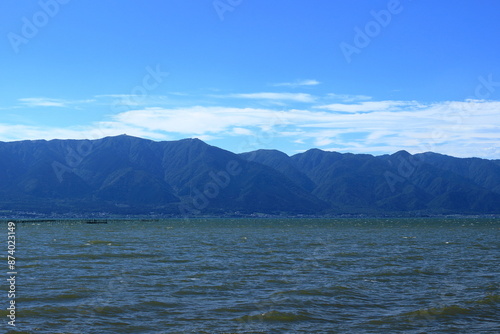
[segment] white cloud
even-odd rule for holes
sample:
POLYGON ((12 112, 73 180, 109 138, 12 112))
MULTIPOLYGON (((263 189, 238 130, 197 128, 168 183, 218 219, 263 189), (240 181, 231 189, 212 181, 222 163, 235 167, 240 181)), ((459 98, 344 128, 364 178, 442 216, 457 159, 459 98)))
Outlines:
POLYGON ((17 101, 21 102, 25 107, 70 107, 68 106, 73 105, 96 102, 94 99, 80 100, 67 100, 50 98, 40 97, 33 97, 29 98, 22 98, 17 101))
POLYGON ((149 108, 138 110, 133 110, 118 114, 114 117, 114 121, 118 123, 144 128, 150 131, 155 131, 170 132, 184 134, 195 134, 199 135, 203 134, 225 132, 234 127, 239 128, 251 126, 257 127, 271 124, 278 113, 267 109, 244 108, 210 107, 194 106, 196 107, 173 109, 153 108, 149 108))
POLYGON ((115 136, 123 134, 158 140, 168 140, 173 139, 167 133, 150 132, 140 128, 123 124, 108 122, 100 122, 87 126, 81 126, 68 128, 48 127, 21 125, 4 124, 0 123, 0 141, 38 140, 43 139, 49 140, 54 139, 87 139, 92 140, 110 136, 115 136))
MULTIPOLYGON (((261 137, 271 141, 278 139, 310 147, 317 146, 323 149, 333 149, 345 152, 378 154, 391 153, 403 149, 413 153, 428 151, 433 151, 456 156, 475 156, 500 159, 500 120, 498 116, 500 109, 500 101, 466 100, 468 101, 448 101, 424 105, 411 101, 376 101, 372 105, 354 104, 350 111, 368 110, 372 112, 355 112, 341 113, 318 109, 293 109, 285 111, 278 111, 266 108, 211 107, 199 106, 184 108, 149 108, 126 111, 115 115, 108 121, 91 124, 85 127, 63 128, 50 128, 5 124, 0 124, 0 140, 67 138, 83 138, 92 139, 125 133, 136 136, 159 140, 178 139, 188 137, 199 137, 207 140, 218 139, 234 140, 234 135, 250 137, 258 143, 261 137)), ((266 142, 266 146, 273 147, 272 142, 266 142)), ((347 104, 343 104, 343 110, 348 110, 347 104)))
POLYGON ((117 116, 115 120, 120 123, 138 126, 152 132, 163 131, 184 134, 199 134, 235 133, 253 135, 259 131, 274 132, 276 136, 289 137, 293 140, 311 140, 316 146, 327 146, 333 143, 348 143, 351 148, 354 141, 369 151, 371 147, 398 147, 402 149, 423 151, 437 149, 446 143, 461 143, 476 142, 483 145, 486 141, 498 146, 500 127, 497 115, 500 108, 500 102, 475 101, 455 102, 447 102, 425 106, 413 102, 383 101, 376 106, 381 110, 381 105, 386 105, 389 111, 380 110, 369 113, 355 113, 341 114, 322 111, 293 109, 285 112, 279 112, 266 109, 212 107, 195 107, 183 109, 151 109, 130 111, 117 116), (392 112, 395 107, 399 112, 392 112))
POLYGON ((308 80, 300 80, 293 82, 289 82, 279 83, 273 84, 273 86, 278 87, 287 86, 285 87, 290 87, 309 86, 313 86, 318 85, 321 83, 319 81, 310 79, 308 80))
POLYGON ((94 96, 97 98, 135 98, 140 96, 142 95, 130 94, 100 94, 102 95, 98 95, 94 96))
POLYGON ((67 102, 63 100, 58 99, 42 98, 22 98, 18 100, 24 105, 30 107, 65 107, 67 106, 67 102))
MULTIPOLYGON (((94 98, 106 101, 105 103, 110 104, 113 111, 119 111, 127 108, 130 109, 139 107, 154 106, 163 105, 169 102, 172 102, 169 96, 165 95, 153 95, 123 94, 105 94, 103 95, 96 95, 94 98)), ((174 96, 175 94, 171 94, 174 96)))
POLYGON ((250 136, 254 134, 253 131, 250 130, 246 128, 236 127, 234 128, 233 129, 233 133, 236 135, 241 135, 250 136))
POLYGON ((367 100, 371 100, 373 98, 372 97, 364 95, 357 95, 341 94, 337 94, 331 93, 327 95, 330 98, 337 99, 335 100, 340 100, 343 102, 350 102, 367 100))
POLYGON ((316 138, 315 143, 316 146, 324 146, 329 145, 335 142, 332 138, 322 137, 318 137, 320 138, 316 138))
POLYGON ((314 102, 315 98, 309 94, 301 93, 281 93, 265 92, 260 93, 238 94, 232 94, 231 97, 249 99, 272 100, 278 100, 276 101, 284 100, 298 102, 314 102))
POLYGON ((403 107, 407 108, 412 107, 417 107, 418 103, 411 101, 368 101, 354 104, 339 103, 319 106, 314 107, 316 108, 323 109, 340 112, 346 112, 353 113, 364 112, 387 111, 399 110, 403 107))

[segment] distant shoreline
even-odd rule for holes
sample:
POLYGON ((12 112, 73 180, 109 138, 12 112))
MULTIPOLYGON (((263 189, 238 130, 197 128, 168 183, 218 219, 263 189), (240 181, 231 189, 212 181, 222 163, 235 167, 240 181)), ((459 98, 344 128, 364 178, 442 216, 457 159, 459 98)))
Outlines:
POLYGON ((418 216, 398 216, 394 215, 380 216, 371 215, 373 216, 353 215, 349 216, 345 215, 333 216, 258 216, 252 216, 242 216, 234 217, 220 216, 174 217, 153 217, 149 218, 144 216, 130 217, 101 217, 97 219, 90 217, 56 217, 48 219, 30 218, 16 218, 12 219, 1 217, 0 223, 14 222, 17 223, 51 223, 65 221, 71 221, 85 223, 89 223, 93 221, 106 222, 126 221, 147 222, 155 222, 172 220, 189 221, 214 220, 236 220, 240 219, 245 220, 277 220, 281 219, 290 220, 333 220, 366 219, 372 220, 385 219, 496 219, 500 219, 500 215, 440 215, 418 216))

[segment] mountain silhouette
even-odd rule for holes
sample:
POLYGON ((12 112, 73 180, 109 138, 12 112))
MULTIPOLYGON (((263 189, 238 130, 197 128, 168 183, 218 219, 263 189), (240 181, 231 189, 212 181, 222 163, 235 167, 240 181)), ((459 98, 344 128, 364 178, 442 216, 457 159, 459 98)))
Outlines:
POLYGON ((99 212, 105 214, 161 214, 178 216, 260 214, 313 215, 362 214, 489 214, 500 213, 500 161, 475 158, 462 159, 430 152, 412 155, 405 151, 379 156, 332 152, 315 149, 291 156, 276 150, 262 150, 237 154, 209 145, 198 139, 159 142, 122 135, 95 140, 68 140, 0 142, 0 211, 10 213, 22 212, 87 214, 99 212))

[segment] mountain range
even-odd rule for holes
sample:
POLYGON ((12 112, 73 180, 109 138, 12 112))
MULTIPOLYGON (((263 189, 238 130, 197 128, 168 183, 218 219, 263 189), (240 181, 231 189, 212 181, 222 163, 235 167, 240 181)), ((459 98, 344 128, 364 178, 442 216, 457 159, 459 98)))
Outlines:
POLYGON ((379 156, 332 152, 313 149, 291 156, 276 150, 261 150, 237 154, 209 145, 198 139, 159 142, 122 135, 95 140, 68 140, 0 142, 0 213, 33 212, 46 214, 63 213, 87 214, 94 213, 137 215, 151 214, 180 216, 273 214, 290 215, 325 215, 358 214, 396 215, 471 214, 500 214, 500 161, 475 158, 457 158, 430 152, 412 155, 405 151, 379 156))

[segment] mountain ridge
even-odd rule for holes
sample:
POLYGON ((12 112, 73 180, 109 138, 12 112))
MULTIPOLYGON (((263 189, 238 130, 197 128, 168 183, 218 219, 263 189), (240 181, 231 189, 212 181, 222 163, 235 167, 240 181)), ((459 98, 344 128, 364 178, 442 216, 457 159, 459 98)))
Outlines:
POLYGON ((31 211, 44 213, 107 214, 150 214, 182 216, 271 214, 276 215, 399 214, 417 215, 424 214, 500 214, 500 161, 475 158, 457 158, 432 152, 413 155, 404 151, 379 156, 323 151, 315 148, 291 156, 276 150, 260 150, 238 154, 212 146, 198 139, 184 139, 176 141, 155 141, 124 135, 93 140, 49 140, 0 142, 0 211, 13 213, 31 211))

